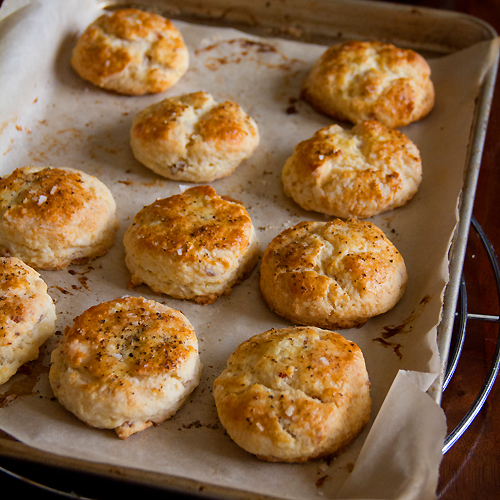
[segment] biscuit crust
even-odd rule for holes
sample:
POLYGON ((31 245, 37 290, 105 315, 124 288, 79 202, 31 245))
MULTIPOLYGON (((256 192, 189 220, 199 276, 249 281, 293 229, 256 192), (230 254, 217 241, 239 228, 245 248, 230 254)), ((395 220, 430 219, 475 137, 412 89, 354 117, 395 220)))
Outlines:
POLYGON ((371 223, 354 219, 335 219, 330 222, 303 222, 285 230, 273 239, 264 251, 260 271, 260 284, 262 295, 272 311, 297 324, 314 326, 329 329, 341 329, 361 326, 370 318, 390 310, 402 297, 407 279, 406 268, 402 256, 379 228, 371 223))
POLYGON ((170 179, 191 182, 208 182, 230 175, 242 161, 250 157, 258 145, 260 140, 257 124, 237 103, 230 101, 218 102, 207 92, 197 92, 169 98, 154 104, 141 111, 134 120, 131 130, 131 147, 136 159, 158 174, 170 179))
POLYGON ((188 319, 181 313, 165 305, 139 297, 126 296, 93 306, 76 317, 72 326, 66 328, 63 339, 52 353, 49 380, 55 395, 63 406, 89 425, 97 428, 114 429, 120 439, 125 439, 132 434, 165 420, 176 412, 199 383, 202 366, 199 357, 197 340, 194 329, 188 319))
POLYGON ((288 327, 259 334, 240 344, 228 360, 227 367, 214 382, 214 396, 219 417, 228 434, 240 447, 264 460, 290 462, 303 462, 340 453, 360 433, 369 420, 371 411, 370 384, 362 352, 356 344, 345 339, 340 334, 311 327, 288 327))
POLYGON ((99 87, 123 94, 134 95, 163 92, 175 84, 187 71, 189 63, 189 53, 181 34, 171 21, 159 15, 131 8, 118 10, 103 15, 89 25, 77 42, 72 54, 71 63, 76 72, 84 79, 99 87))
POLYGON ((64 268, 71 264, 79 264, 105 254, 113 244, 118 225, 115 214, 116 206, 112 194, 106 186, 95 177, 74 169, 47 167, 24 167, 15 170, 12 174, 0 179, 0 254, 4 256, 16 256, 35 269, 55 270, 64 268))
POLYGON ((249 276, 260 255, 260 244, 250 217, 244 206, 235 200, 217 195, 214 189, 209 186, 197 186, 186 190, 181 194, 158 200, 139 211, 125 233, 124 242, 126 254, 126 264, 131 273, 131 285, 147 284, 154 292, 180 299, 189 299, 201 304, 211 303, 224 294, 228 294, 237 283, 249 276))
POLYGON ((302 84, 302 96, 319 111, 338 119, 357 123, 364 120, 374 119, 391 128, 399 128, 421 119, 431 111, 434 105, 435 96, 434 87, 430 77, 431 71, 427 61, 419 54, 411 50, 399 48, 390 43, 351 41, 330 46, 317 61, 302 84))
POLYGON ((282 179, 285 193, 294 199, 302 208, 343 218, 354 217, 366 218, 404 205, 416 194, 422 178, 422 167, 419 149, 401 131, 389 129, 374 120, 359 123, 349 130, 336 125, 320 129, 311 138, 299 143, 283 168, 282 179))
POLYGON ((39 354, 39 349, 54 332, 55 328, 56 312, 55 306, 47 291, 47 286, 38 273, 15 257, 7 258, 1 257, 0 262, 0 384, 4 383, 10 379, 24 363, 36 359, 39 354))

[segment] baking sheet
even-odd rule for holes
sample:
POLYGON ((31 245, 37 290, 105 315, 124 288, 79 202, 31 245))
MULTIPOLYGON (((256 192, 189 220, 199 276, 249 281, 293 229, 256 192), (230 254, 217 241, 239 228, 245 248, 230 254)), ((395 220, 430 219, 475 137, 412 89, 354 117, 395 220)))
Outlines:
POLYGON ((53 397, 48 381, 49 354, 58 336, 48 343, 31 377, 19 373, 1 390, 18 397, 0 409, 0 428, 26 445, 72 458, 141 469, 258 494, 293 499, 315 498, 319 495, 334 498, 434 498, 443 441, 446 431, 443 412, 426 391, 443 369, 435 333, 441 317, 443 295, 448 278, 448 251, 456 225, 475 107, 483 77, 498 55, 497 39, 431 62, 437 97, 435 109, 428 118, 403 130, 421 149, 424 175, 419 192, 408 205, 370 220, 383 229, 405 258, 410 278, 404 298, 394 309, 358 329, 340 332, 358 344, 364 352, 372 384, 373 412, 370 424, 348 450, 333 461, 318 461, 305 465, 263 463, 237 447, 220 428, 211 391, 213 380, 223 370, 227 358, 239 343, 254 334, 290 324, 269 311, 259 294, 258 268, 228 296, 207 307, 155 295, 145 286, 127 290, 128 272, 124 263, 123 235, 136 211, 157 198, 179 193, 189 185, 162 179, 134 160, 129 145, 129 129, 137 111, 168 96, 200 90, 211 92, 217 100, 234 99, 257 120, 262 137, 258 151, 229 177, 210 183, 217 192, 241 200, 249 210, 263 247, 282 230, 302 220, 328 220, 324 216, 303 211, 281 193, 280 170, 296 144, 332 122, 298 99, 301 81, 325 47, 280 39, 257 37, 234 29, 195 25, 176 20, 191 52, 191 69, 175 87, 160 95, 135 97, 112 95, 81 80, 69 66, 70 53, 78 35, 99 13, 100 2, 51 0, 29 5, 0 24, 0 93, 2 100, 0 135, 1 175, 25 164, 75 167, 97 176, 110 188, 117 202, 120 228, 115 245, 107 255, 87 265, 56 272, 41 272, 58 307, 58 332, 90 305, 126 294, 142 295, 183 311, 196 328, 204 370, 200 384, 186 405, 170 420, 121 442, 112 431, 91 429, 63 409, 53 397))

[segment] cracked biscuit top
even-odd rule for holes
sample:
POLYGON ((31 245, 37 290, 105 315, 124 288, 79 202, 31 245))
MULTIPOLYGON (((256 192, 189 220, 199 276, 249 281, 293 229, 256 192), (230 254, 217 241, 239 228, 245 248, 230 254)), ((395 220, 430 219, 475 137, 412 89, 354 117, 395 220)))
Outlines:
POLYGON ((71 61, 72 66, 81 77, 102 88, 124 94, 135 95, 163 92, 176 83, 186 73, 189 63, 189 53, 181 34, 171 21, 159 15, 131 8, 103 14, 86 29, 79 39, 73 51, 71 61))
POLYGON ((352 41, 330 46, 317 61, 302 84, 302 96, 319 111, 338 119, 357 123, 364 120, 376 120, 390 128, 398 128, 421 119, 431 111, 434 105, 434 87, 430 77, 431 71, 427 61, 419 54, 411 50, 403 49, 387 43, 352 41))
POLYGON ((299 143, 285 164, 282 173, 282 180, 285 193, 293 198, 302 208, 343 218, 356 217, 366 218, 404 205, 416 194, 422 178, 422 165, 419 151, 415 144, 398 130, 392 130, 373 120, 359 123, 350 129, 345 129, 338 125, 333 125, 320 129, 310 138, 299 143))
POLYGON ((260 271, 260 283, 262 294, 268 305, 274 312, 297 324, 310 325, 328 329, 349 328, 360 326, 370 318, 390 310, 402 297, 407 279, 406 267, 402 256, 380 229, 371 223, 354 219, 335 219, 330 222, 303 222, 285 230, 273 239, 264 251, 260 271))
POLYGON ((227 367, 214 382, 214 396, 220 420, 230 436, 239 446, 263 459, 271 461, 302 462, 335 454, 343 450, 361 431, 370 418, 371 402, 369 387, 370 383, 362 353, 358 346, 336 333, 312 327, 290 327, 270 330, 252 337, 238 346, 227 362, 227 367))
POLYGON ((218 102, 207 92, 197 92, 169 98, 148 107, 139 113, 134 120, 131 131, 131 146, 136 159, 155 172, 169 179, 192 182, 208 182, 230 175, 242 161, 250 157, 258 145, 260 140, 257 124, 237 103, 230 101, 218 102))

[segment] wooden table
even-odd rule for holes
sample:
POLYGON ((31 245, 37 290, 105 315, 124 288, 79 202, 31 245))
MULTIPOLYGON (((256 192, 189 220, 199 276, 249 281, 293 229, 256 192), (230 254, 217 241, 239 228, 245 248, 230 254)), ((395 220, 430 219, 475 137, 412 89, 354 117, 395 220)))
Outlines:
MULTIPOLYGON (((467 431, 443 458, 438 489, 439 500, 500 499, 500 381, 496 382, 484 407, 467 431)), ((443 397, 442 405, 446 414, 450 431, 457 425, 470 406, 481 387, 486 376, 494 349, 499 328, 498 323, 469 320, 464 348, 455 374, 443 397)), ((497 84, 491 112, 474 209, 474 215, 495 248, 500 251, 500 85, 497 84)), ((490 263, 475 232, 471 230, 464 269, 470 312, 479 314, 498 315, 498 295, 490 263)), ((500 33, 500 2, 496 0, 424 0, 404 2, 418 6, 428 6, 467 13, 486 20, 500 33)), ((39 500, 62 498, 56 494, 40 491, 34 487, 1 475, 2 491, 8 491, 9 484, 15 487, 16 494, 36 494, 39 500)), ((34 479, 54 485, 58 479, 50 470, 41 469, 34 479)), ((140 491, 132 486, 128 488, 129 495, 123 496, 123 490, 114 492, 125 498, 140 496, 140 491)), ((174 498, 170 495, 149 493, 149 498, 174 498)), ((16 472, 29 474, 29 469, 17 463, 16 472)), ((98 490, 106 484, 96 481, 95 485, 98 490)), ((100 489, 99 498, 107 498, 100 489)), ((0 460, 0 466, 8 466, 0 460)), ((74 481, 82 479, 75 476, 74 481)), ((59 472, 59 480, 63 479, 59 472)))

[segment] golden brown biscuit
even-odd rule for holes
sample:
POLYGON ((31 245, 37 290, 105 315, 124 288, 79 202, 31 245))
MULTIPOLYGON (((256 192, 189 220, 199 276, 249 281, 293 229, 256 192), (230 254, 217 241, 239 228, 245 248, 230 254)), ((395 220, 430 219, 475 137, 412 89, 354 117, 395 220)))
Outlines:
POLYGON ((126 264, 131 273, 131 285, 147 284, 154 292, 180 299, 190 299, 202 304, 207 304, 230 292, 234 285, 247 277, 257 263, 260 252, 260 244, 250 217, 243 205, 234 200, 218 196, 210 186, 197 186, 186 190, 181 194, 158 200, 139 211, 125 233, 124 242, 126 254, 126 264))
POLYGON ((208 182, 231 174, 242 161, 250 157, 260 142, 257 124, 237 103, 230 101, 216 102, 212 96, 205 92, 196 92, 166 99, 150 106, 139 113, 134 120, 131 130, 131 146, 136 159, 158 174, 170 179, 193 182, 208 182))
POLYGON ((303 222, 285 230, 273 239, 264 251, 260 271, 260 285, 264 299, 273 311, 295 323, 329 329, 350 328, 362 325, 370 318, 390 310, 402 297, 407 279, 406 269, 402 256, 379 228, 371 223, 354 219, 346 220, 336 219, 330 222, 303 222))
POLYGON ((340 217, 369 217, 402 206, 413 197, 418 189, 422 176, 422 168, 419 149, 400 131, 390 129, 375 121, 364 121, 347 130, 338 125, 322 128, 309 139, 299 143, 283 168, 282 179, 285 193, 296 201, 302 208, 340 217))
POLYGON ((271 461, 302 462, 339 453, 358 435, 369 420, 371 411, 370 384, 362 353, 358 346, 336 333, 312 327, 290 327, 277 330, 269 330, 242 343, 228 359, 227 367, 214 383, 214 396, 219 417, 228 434, 239 446, 265 460, 271 461))
POLYGON ((431 73, 430 67, 424 58, 414 51, 400 48, 388 43, 351 41, 329 47, 317 61, 303 83, 302 94, 316 109, 335 118, 356 123, 366 120, 374 119, 391 128, 402 127, 425 117, 434 107, 434 87, 430 77, 431 73))
POLYGON ((162 92, 175 84, 186 73, 189 63, 189 53, 180 32, 169 20, 159 15, 131 8, 118 10, 104 14, 87 27, 79 39, 72 53, 71 64, 79 75, 99 87, 123 94, 137 95, 162 92))
POLYGON ((47 292, 47 286, 38 273, 18 259, 13 257, 11 258, 0 258, 0 384, 4 383, 14 375, 20 366, 29 361, 36 359, 39 354, 39 349, 46 340, 54 333, 55 327, 56 313, 54 304, 47 292))
POLYGON ((75 319, 72 326, 67 328, 61 342, 52 353, 49 380, 55 395, 63 406, 89 425, 97 428, 114 429, 118 436, 122 439, 171 417, 184 403, 199 382, 202 366, 199 358, 197 337, 190 322, 182 313, 152 300, 129 296, 102 303, 88 309, 75 319))
POLYGON ((30 166, 17 169, 11 174, 0 179, 0 254, 4 256, 16 256, 35 269, 55 270, 63 268, 72 263, 78 264, 105 254, 113 243, 118 224, 115 214, 116 206, 112 195, 108 188, 96 178, 83 172, 69 168, 37 167, 30 166))

